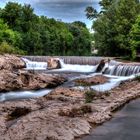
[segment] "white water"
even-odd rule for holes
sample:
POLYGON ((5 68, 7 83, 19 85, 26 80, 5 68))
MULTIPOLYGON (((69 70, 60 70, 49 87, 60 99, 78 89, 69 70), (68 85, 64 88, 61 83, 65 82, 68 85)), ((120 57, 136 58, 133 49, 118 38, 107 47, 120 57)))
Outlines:
POLYGON ((44 90, 32 91, 13 91, 6 93, 1 93, 0 96, 0 102, 9 100, 24 99, 32 98, 41 97, 50 93, 52 91, 48 89, 42 89, 44 90))
MULTIPOLYGON (((140 74, 133 74, 129 76, 113 76, 112 75, 115 70, 115 65, 108 64, 107 63, 102 71, 103 72, 107 69, 105 68, 109 68, 109 75, 104 75, 109 78, 109 81, 107 83, 93 86, 87 88, 93 89, 97 91, 103 92, 111 89, 117 86, 123 81, 124 81, 135 78, 136 75, 140 75, 140 74)), ((83 73, 93 72, 92 74, 88 75, 83 75, 74 77, 70 77, 69 80, 69 81, 73 81, 73 80, 81 78, 85 78, 92 77, 96 75, 100 75, 103 73, 93 73, 95 72, 98 65, 94 66, 88 65, 80 65, 66 64, 62 61, 64 60, 60 60, 61 66, 63 68, 55 70, 50 70, 56 72, 57 71, 64 72, 62 71, 77 72, 85 72, 83 73)), ((51 90, 47 89, 43 89, 45 90, 31 91, 20 91, 5 93, 1 93, 0 96, 0 101, 12 100, 23 99, 40 97, 45 95, 49 93, 50 93, 51 90)), ((43 62, 39 62, 31 61, 25 58, 21 58, 25 61, 26 65, 26 69, 39 70, 46 70, 47 72, 47 63, 43 62)), ((124 75, 125 75, 126 68, 119 67, 119 68, 116 73, 116 75, 121 75, 122 72, 123 74, 124 75)), ((133 71, 138 73, 139 71, 139 66, 135 66, 137 67, 133 68, 133 71)), ((88 87, 86 87, 76 86, 78 87, 74 87, 72 88, 84 89, 88 87)), ((130 67, 129 69, 131 70, 130 67)))
POLYGON ((91 72, 95 72, 96 69, 98 65, 93 66, 91 65, 79 65, 69 64, 65 64, 63 60, 60 60, 61 67, 60 71, 65 71, 78 72, 86 72, 84 73, 88 72, 86 73, 91 72))
MULTIPOLYGON (((123 81, 134 79, 136 76, 137 75, 125 76, 126 77, 122 76, 118 76, 104 75, 105 76, 109 78, 109 81, 107 83, 98 85, 91 86, 89 87, 88 88, 95 90, 100 92, 104 92, 112 89, 118 86, 119 86, 119 84, 123 81)), ((84 90, 85 89, 88 87, 86 87, 80 86, 78 86, 73 88, 78 89, 84 90)), ((139 75, 140 75, 140 74, 136 74, 139 75)))
POLYGON ((31 61, 25 58, 22 58, 22 59, 26 64, 26 69, 29 70, 46 70, 47 68, 47 62, 41 62, 31 61))
MULTIPOLYGON (((48 70, 51 71, 61 71, 59 72, 63 71, 76 72, 84 72, 86 73, 91 72, 95 72, 96 69, 98 65, 94 66, 90 65, 77 65, 69 64, 65 64, 62 59, 60 59, 61 69, 48 70)), ((45 62, 41 62, 31 61, 25 58, 22 58, 23 60, 26 64, 26 69, 29 70, 47 70, 47 63, 45 62)))

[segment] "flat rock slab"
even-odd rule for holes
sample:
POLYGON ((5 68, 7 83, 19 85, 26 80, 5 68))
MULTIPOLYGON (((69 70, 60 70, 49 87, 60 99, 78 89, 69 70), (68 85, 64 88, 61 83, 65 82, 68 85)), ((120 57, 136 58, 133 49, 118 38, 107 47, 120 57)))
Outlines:
POLYGON ((98 76, 95 76, 88 78, 79 79, 75 80, 76 85, 84 86, 88 86, 102 84, 106 83, 108 80, 108 78, 104 76, 100 75, 96 75, 98 76))

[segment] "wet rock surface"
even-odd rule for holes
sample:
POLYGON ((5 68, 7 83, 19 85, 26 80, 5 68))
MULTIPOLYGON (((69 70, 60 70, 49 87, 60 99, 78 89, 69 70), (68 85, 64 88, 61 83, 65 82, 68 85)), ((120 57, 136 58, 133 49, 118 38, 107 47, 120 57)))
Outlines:
POLYGON ((14 55, 0 55, 0 70, 4 70, 2 69, 9 70, 13 70, 25 68, 26 66, 25 62, 22 60, 21 59, 21 58, 14 55))
POLYGON ((47 62, 48 66, 47 67, 49 70, 54 69, 60 69, 61 67, 61 66, 60 62, 58 58, 48 58, 47 62))
POLYGON ((44 140, 48 139, 55 140, 70 140, 77 139, 81 136, 85 134, 89 134, 91 129, 93 125, 98 125, 108 120, 113 116, 112 112, 119 108, 127 102, 140 96, 140 83, 137 81, 129 81, 124 83, 118 87, 108 92, 108 94, 102 94, 96 98, 95 97, 91 103, 85 104, 84 92, 83 91, 67 88, 56 88, 52 93, 47 96, 42 97, 37 99, 31 99, 13 102, 8 101, 0 104, 0 132, 1 140, 22 140, 26 139, 35 140, 33 139, 40 140, 44 140), (14 119, 10 120, 7 119, 7 116, 9 116, 18 109, 24 110, 22 114, 22 110, 20 115, 15 117, 14 119), (27 113, 23 113, 27 111, 27 113))
POLYGON ((100 75, 96 75, 98 76, 94 76, 89 78, 79 79, 75 80, 76 85, 85 86, 89 86, 94 85, 103 84, 107 82, 108 82, 108 78, 104 76, 100 75))
POLYGON ((59 85, 60 85, 66 81, 66 80, 67 79, 62 76, 57 75, 53 74, 54 75, 50 74, 36 73, 33 71, 27 71, 21 68, 25 68, 25 64, 23 60, 20 58, 16 56, 12 55, 0 55, 0 90, 1 92, 6 91, 21 90, 28 89, 28 90, 44 88, 51 88, 56 87, 59 85))
MULTIPOLYGON (((78 90, 70 88, 60 87, 54 89, 50 94, 40 98, 15 101, 8 101, 0 103, 0 140, 37 140, 70 140, 77 139, 85 134, 89 134, 92 127, 93 126, 101 124, 111 118, 113 114, 113 112, 122 106, 129 101, 138 97, 140 97, 140 83, 137 81, 130 81, 123 83, 118 87, 108 92, 101 94, 97 94, 90 103, 85 103, 85 91, 78 90)), ((36 73, 23 70, 19 70, 20 66, 18 63, 14 62, 14 66, 10 64, 10 61, 5 61, 9 63, 4 67, 0 70, 0 91, 7 91, 21 89, 30 89, 51 88, 55 87, 65 82, 67 78, 54 74, 48 74, 36 73)), ((89 79, 85 79, 86 82, 91 81, 89 82, 93 84, 102 83, 106 82, 106 77, 96 77, 89 79)))
POLYGON ((21 90, 28 90, 26 89, 30 90, 34 89, 49 88, 58 87, 56 86, 60 85, 66 81, 66 79, 65 78, 58 75, 45 74, 31 73, 23 70, 15 72, 6 70, 1 70, 0 73, 0 91, 6 91, 21 90))

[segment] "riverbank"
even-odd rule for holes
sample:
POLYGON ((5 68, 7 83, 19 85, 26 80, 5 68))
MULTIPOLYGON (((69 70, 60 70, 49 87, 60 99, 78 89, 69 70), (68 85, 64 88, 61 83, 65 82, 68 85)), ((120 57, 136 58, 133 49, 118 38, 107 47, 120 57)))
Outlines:
POLYGON ((140 96, 140 83, 137 81, 127 81, 114 89, 103 94, 97 94, 91 103, 85 103, 85 96, 84 91, 77 90, 69 88, 64 88, 60 87, 55 89, 52 93, 46 96, 40 98, 34 99, 28 99, 14 102, 6 102, 0 103, 0 130, 1 140, 8 139, 20 140, 25 139, 29 139, 34 140, 32 139, 43 140, 47 139, 54 140, 72 140, 82 136, 90 133, 91 128, 104 122, 108 120, 112 117, 112 112, 118 109, 129 101, 136 98, 140 96))
MULTIPOLYGON (((38 68, 42 68, 48 72, 46 68, 47 63, 31 62, 27 60, 25 62, 20 58, 15 56, 5 55, 1 56, 0 71, 0 75, 1 79, 0 86, 1 95, 2 99, 0 105, 0 140, 23 140, 27 139, 34 140, 68 140, 81 139, 85 135, 90 133, 91 129, 95 126, 99 125, 108 120, 112 118, 113 112, 115 111, 131 100, 136 98, 140 96, 140 85, 139 81, 133 80, 127 80, 135 77, 135 72, 139 73, 139 66, 133 67, 128 67, 127 72, 125 68, 112 69, 116 72, 129 74, 131 71, 133 75, 129 77, 123 77, 108 75, 108 77, 102 74, 94 73, 97 67, 96 66, 74 65, 62 63, 62 69, 67 70, 71 69, 74 73, 66 71, 67 73, 61 72, 57 74, 53 73, 46 74, 44 73, 39 73, 34 70, 35 66, 38 68), (30 99, 32 92, 29 92, 29 90, 37 90, 43 88, 47 88, 47 90, 36 92, 35 94, 39 94, 44 97, 35 96, 33 96, 39 98, 30 99), (78 73, 77 68, 80 72, 91 71, 92 73, 91 75, 78 73), (27 92, 26 93, 22 92, 13 93, 12 90, 25 90, 26 88, 27 92), (109 91, 103 92, 101 88, 105 88, 105 86, 113 89, 109 91), (98 86, 98 91, 91 89, 92 85, 98 86), (11 93, 5 93, 2 95, 3 90, 11 93), (126 80, 128 81, 120 84, 120 82, 126 80), (26 67, 28 66, 33 69, 30 70, 26 67), (111 81, 113 82, 114 86, 111 85, 111 81), (80 88, 81 84, 84 88, 80 88), (24 95, 27 99, 24 97, 20 97, 24 95), (12 96, 18 96, 15 98, 12 96), (17 95, 22 93, 22 95, 17 95), (28 69, 24 69, 25 67, 28 69), (117 87, 115 86, 120 85, 117 87)), ((52 70, 54 72, 56 71, 52 70)))
POLYGON ((139 140, 140 136, 140 132, 139 134, 140 128, 139 122, 140 118, 140 98, 138 98, 125 105, 120 111, 115 112, 115 114, 113 114, 113 118, 109 121, 106 122, 101 125, 96 127, 96 130, 95 128, 91 131, 90 135, 88 135, 82 138, 82 140, 134 140, 139 140))

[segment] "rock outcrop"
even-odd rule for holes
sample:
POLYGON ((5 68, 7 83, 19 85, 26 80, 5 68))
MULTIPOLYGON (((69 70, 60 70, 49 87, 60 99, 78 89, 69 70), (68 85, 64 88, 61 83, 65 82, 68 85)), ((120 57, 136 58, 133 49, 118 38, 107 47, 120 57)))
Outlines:
POLYGON ((23 60, 20 58, 13 55, 0 55, 0 91, 7 91, 20 90, 27 89, 31 90, 32 89, 49 88, 58 87, 56 86, 60 85, 66 81, 66 77, 65 79, 63 76, 47 74, 40 73, 40 74, 38 73, 27 71, 21 68, 25 68, 25 64, 23 60))
POLYGON ((4 69, 7 70, 13 70, 25 68, 26 66, 25 62, 18 57, 14 55, 0 55, 0 70, 4 69))
POLYGON ((76 85, 83 86, 88 86, 102 84, 106 83, 108 80, 108 78, 104 76, 100 75, 96 75, 98 76, 95 76, 88 78, 79 79, 75 80, 76 85))
POLYGON ((49 74, 44 74, 32 73, 25 71, 21 70, 23 71, 12 72, 7 70, 1 70, 0 73, 0 91, 4 91, 21 90, 26 89, 30 90, 34 89, 49 88, 58 87, 56 86, 60 85, 66 81, 66 79, 58 75, 53 75, 53 76, 49 74))
POLYGON ((61 67, 60 60, 57 58, 48 58, 47 63, 48 64, 47 67, 49 70, 54 69, 60 69, 61 67))
POLYGON ((140 83, 136 81, 129 81, 110 91, 109 94, 103 94, 99 97, 95 99, 92 103, 85 104, 84 93, 77 90, 65 88, 58 88, 48 96, 45 96, 38 99, 31 99, 13 102, 9 102, 0 103, 0 140, 22 140, 26 139, 35 140, 33 139, 40 140, 72 140, 81 136, 85 134, 89 134, 92 127, 92 125, 98 125, 110 119, 112 115, 112 111, 117 109, 129 101, 137 97, 140 97, 140 83))
MULTIPOLYGON (((110 59, 106 60, 102 59, 99 63, 97 67, 96 72, 102 72, 103 69, 106 63, 110 64, 108 63, 110 63, 110 59)), ((106 67, 106 69, 107 69, 107 68, 106 67)))

